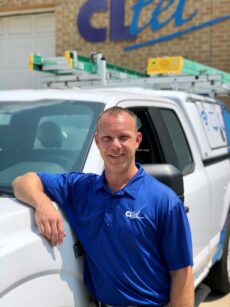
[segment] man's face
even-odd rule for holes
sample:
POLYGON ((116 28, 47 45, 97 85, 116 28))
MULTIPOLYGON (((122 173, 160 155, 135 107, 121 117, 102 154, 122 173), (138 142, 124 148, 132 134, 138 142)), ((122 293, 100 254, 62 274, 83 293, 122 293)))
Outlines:
POLYGON ((136 127, 134 119, 126 112, 122 112, 119 114, 111 114, 107 113, 102 116, 98 124, 98 129, 95 138, 95 140, 105 164, 106 171, 110 171, 115 173, 119 173, 128 170, 130 166, 135 166, 135 153, 141 141, 142 137, 141 133, 136 131, 136 127))

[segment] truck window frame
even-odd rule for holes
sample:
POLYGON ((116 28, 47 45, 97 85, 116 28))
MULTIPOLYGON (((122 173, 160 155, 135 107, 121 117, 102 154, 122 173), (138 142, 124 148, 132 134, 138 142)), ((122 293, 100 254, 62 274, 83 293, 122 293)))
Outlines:
MULTIPOLYGON (((147 145, 152 152, 152 155, 149 155, 148 159, 143 162, 139 160, 138 151, 136 156, 137 158, 137 162, 141 162, 142 164, 153 163, 160 163, 158 164, 166 163, 171 164, 178 168, 184 176, 194 171, 194 160, 192 154, 192 152, 182 125, 175 111, 169 108, 150 107, 140 108, 136 107, 132 107, 131 110, 137 115, 138 121, 142 123, 141 131, 143 135, 143 141, 149 143, 147 145), (172 112, 179 128, 184 144, 186 144, 187 153, 189 154, 190 161, 188 169, 182 169, 179 160, 178 152, 175 147, 175 142, 170 134, 169 127, 165 121, 163 114, 161 114, 165 111, 172 112)), ((140 144, 140 148, 142 147, 140 144)))

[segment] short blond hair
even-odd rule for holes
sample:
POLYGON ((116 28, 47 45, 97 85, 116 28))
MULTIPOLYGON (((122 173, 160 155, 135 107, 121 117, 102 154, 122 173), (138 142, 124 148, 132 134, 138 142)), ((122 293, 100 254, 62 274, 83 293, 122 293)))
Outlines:
POLYGON ((99 114, 97 121, 96 130, 96 134, 98 130, 98 125, 102 117, 106 114, 110 114, 116 116, 120 115, 121 113, 125 113, 129 115, 133 118, 135 125, 136 131, 138 131, 137 118, 136 114, 132 111, 126 108, 121 107, 117 106, 113 106, 115 107, 111 107, 105 110, 99 114))

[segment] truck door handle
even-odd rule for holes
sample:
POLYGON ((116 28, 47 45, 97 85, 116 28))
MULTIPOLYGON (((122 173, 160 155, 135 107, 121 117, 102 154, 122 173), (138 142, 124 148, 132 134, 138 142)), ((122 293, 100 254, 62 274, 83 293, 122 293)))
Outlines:
POLYGON ((190 209, 188 208, 190 207, 185 206, 185 210, 187 214, 188 213, 190 209))

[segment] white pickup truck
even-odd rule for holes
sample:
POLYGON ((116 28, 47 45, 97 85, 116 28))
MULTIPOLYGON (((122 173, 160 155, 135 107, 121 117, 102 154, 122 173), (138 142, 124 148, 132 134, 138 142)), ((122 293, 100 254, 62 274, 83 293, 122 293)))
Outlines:
POLYGON ((137 115, 139 129, 143 135, 143 140, 135 158, 152 174, 170 186, 184 201, 191 227, 193 243, 195 287, 199 289, 201 283, 206 283, 215 291, 225 293, 230 292, 230 117, 223 103, 210 98, 181 92, 123 88, 94 90, 26 90, 1 92, 0 99, 0 273, 0 307, 63 307, 71 306, 84 307, 89 306, 89 296, 82 277, 83 259, 76 239, 73 235, 67 221, 65 219, 65 231, 67 235, 63 245, 51 249, 48 241, 40 235, 36 226, 32 209, 16 200, 12 192, 11 183, 14 177, 29 171, 45 171, 55 173, 74 171, 93 172, 100 174, 103 170, 103 163, 93 139, 97 117, 103 109, 116 105, 131 109, 137 115))

